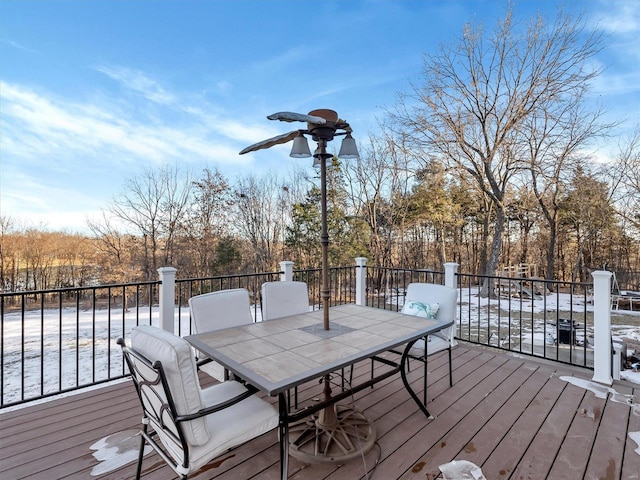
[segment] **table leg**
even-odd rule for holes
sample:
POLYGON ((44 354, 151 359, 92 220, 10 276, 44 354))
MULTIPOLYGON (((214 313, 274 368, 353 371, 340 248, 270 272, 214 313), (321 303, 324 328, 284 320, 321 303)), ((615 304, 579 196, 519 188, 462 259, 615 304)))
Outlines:
POLYGON ((280 461, 281 480, 287 480, 288 476, 288 464, 289 444, 288 440, 289 436, 288 426, 289 422, 288 415, 288 403, 284 393, 279 393, 279 433, 280 461))
MULTIPOLYGON (((426 398, 424 405, 420 400, 414 391, 411 387, 407 379, 406 374, 406 365, 408 358, 409 353, 414 344, 416 343, 417 339, 409 343, 408 343, 403 353, 401 358, 400 371, 402 381, 405 387, 410 395, 420 408, 427 418, 432 419, 433 418, 426 407, 426 398)), ((425 358, 425 376, 426 374, 426 356, 425 358)))

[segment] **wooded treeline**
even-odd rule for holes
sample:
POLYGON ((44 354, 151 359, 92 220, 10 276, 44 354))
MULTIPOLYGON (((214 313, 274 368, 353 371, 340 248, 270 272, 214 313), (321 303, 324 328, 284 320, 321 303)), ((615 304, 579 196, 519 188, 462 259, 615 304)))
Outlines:
MULTIPOLYGON (((359 139, 360 160, 342 162, 334 157, 328 169, 330 265, 353 265, 355 256, 365 256, 373 266, 440 269, 445 260, 459 262, 463 273, 497 274, 503 266, 524 263, 538 265, 538 276, 550 279, 590 281, 589 271, 605 267, 615 271, 640 271, 640 130, 629 137, 615 138, 616 124, 604 121, 603 111, 590 100, 589 85, 600 72, 589 68, 594 55, 602 48, 602 37, 585 29, 583 21, 560 12, 554 21, 536 17, 526 24, 518 24, 509 12, 492 33, 470 24, 465 28, 458 44, 442 46, 439 52, 425 56, 423 75, 411 92, 403 92, 374 136, 359 139), (597 163, 588 154, 593 143, 607 138, 612 146, 609 161, 597 163)), ((99 219, 89 220, 92 237, 21 226, 7 215, 0 219, 0 280, 5 290, 40 289, 156 279, 158 266, 170 265, 178 268, 180 278, 277 270, 279 260, 293 260, 297 268, 320 266, 320 198, 318 174, 308 165, 285 176, 247 174, 231 180, 212 167, 195 173, 168 164, 129 178, 99 219)))

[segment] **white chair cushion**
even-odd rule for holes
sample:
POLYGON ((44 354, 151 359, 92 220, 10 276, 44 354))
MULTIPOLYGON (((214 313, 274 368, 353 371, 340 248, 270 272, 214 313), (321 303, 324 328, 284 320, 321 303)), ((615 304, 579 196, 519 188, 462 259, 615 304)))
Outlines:
MULTIPOLYGON (((426 354, 431 355, 449 348, 449 346, 453 347, 457 345, 457 341, 454 339, 450 341, 449 339, 451 336, 448 330, 454 327, 450 327, 443 330, 437 334, 430 335, 427 337, 426 354)), ((421 356, 425 354, 425 344, 424 339, 419 339, 412 347, 410 351, 411 355, 421 356)))
MULTIPOLYGON (((143 325, 133 328, 131 334, 131 347, 143 355, 152 362, 160 361, 166 373, 170 391, 178 414, 184 415, 198 412, 203 406, 195 361, 190 345, 183 339, 171 333, 156 327, 143 325)), ((207 422, 203 417, 182 424, 185 437, 190 444, 199 445, 207 443, 210 438, 207 422)))
MULTIPOLYGON (((434 334, 428 336, 426 355, 430 355, 457 345, 455 338, 455 318, 457 305, 457 290, 446 286, 429 283, 411 283, 408 286, 402 313, 407 313, 415 311, 419 313, 423 312, 422 306, 433 305, 438 305, 436 312, 435 318, 447 321, 454 322, 452 326, 446 328, 434 334), (407 311, 405 311, 405 306, 407 306, 407 311)), ((425 344, 424 340, 419 340, 413 346, 411 350, 411 354, 421 356, 425 354, 425 344)), ((430 309, 425 306, 424 310, 430 309)))
POLYGON ((291 281, 264 282, 261 287, 262 301, 262 316, 263 320, 269 320, 295 314, 309 312, 308 288, 305 282, 291 281))
MULTIPOLYGON (((212 459, 229 449, 248 441, 273 429, 278 426, 278 414, 273 406, 254 395, 222 411, 210 414, 205 417, 211 437, 207 443, 190 447, 190 460, 188 473, 198 470, 212 459)), ((203 400, 206 406, 218 404, 245 392, 246 388, 236 381, 228 381, 202 390, 203 400)), ((176 444, 166 443, 165 445, 172 456, 180 461, 182 457, 182 450, 176 444)))
POLYGON ((408 285, 405 301, 405 304, 411 302, 419 302, 426 305, 437 303, 438 307, 437 314, 435 318, 453 323, 454 327, 443 329, 440 333, 447 336, 453 347, 454 344, 455 328, 455 323, 457 307, 457 289, 442 285, 427 283, 412 283, 408 285))
MULTIPOLYGON (((278 424, 278 413, 272 405, 258 397, 254 395, 222 411, 208 415, 206 419, 211 438, 207 445, 201 445, 191 449, 190 454, 192 464, 190 470, 193 471, 198 469, 212 458, 227 450, 274 429, 278 424)), ((228 381, 202 390, 203 403, 208 406, 222 402, 242 393, 247 389, 236 381, 228 381)))
POLYGON ((222 290, 192 297, 188 301, 194 329, 194 333, 202 333, 230 327, 252 323, 253 321, 248 290, 241 288, 236 289, 222 290))
MULTIPOLYGON (((192 297, 188 300, 193 328, 193 333, 201 333, 253 323, 248 289, 238 288, 212 292, 192 297)), ((225 381, 225 371, 224 366, 212 361, 200 365, 200 370, 220 381, 225 381)), ((199 353, 194 348, 194 356, 199 357, 199 353)))

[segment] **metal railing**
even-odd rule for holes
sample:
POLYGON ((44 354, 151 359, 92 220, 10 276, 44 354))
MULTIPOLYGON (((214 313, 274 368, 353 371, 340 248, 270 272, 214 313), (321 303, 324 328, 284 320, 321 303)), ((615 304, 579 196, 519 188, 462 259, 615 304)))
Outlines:
POLYGON ((159 281, 129 284, 10 293, 0 293, 0 406, 7 406, 74 390, 78 388, 110 381, 126 375, 120 349, 115 346, 115 340, 139 324, 150 324, 157 313, 158 291, 159 281))
POLYGON ((592 283, 561 282, 519 277, 490 277, 478 275, 458 274, 459 300, 459 318, 456 338, 472 343, 491 346, 500 349, 593 369, 593 332, 592 283))
MULTIPOLYGON (((126 375, 121 353, 115 343, 118 337, 127 337, 134 326, 144 324, 160 325, 161 281, 128 284, 0 294, 0 407, 6 407, 120 378, 126 375)), ((491 277, 455 273, 459 304, 456 336, 459 340, 593 369, 593 307, 590 296, 593 284, 548 281, 513 277, 491 277)), ((356 289, 361 289, 361 303, 377 308, 401 310, 407 286, 413 282, 445 283, 445 272, 429 270, 358 266, 330 268, 331 304, 356 303, 356 289)), ((233 288, 245 288, 249 291, 254 319, 260 320, 260 287, 263 282, 280 280, 284 272, 268 272, 252 274, 175 280, 175 300, 173 316, 169 305, 169 323, 180 336, 192 333, 187 299, 198 294, 233 288)), ((310 304, 314 310, 320 308, 321 269, 291 270, 286 278, 307 282, 310 304)))
POLYGON ((422 282, 444 284, 444 272, 421 269, 387 268, 388 267, 367 267, 367 305, 378 308, 400 310, 404 303, 404 297, 408 284, 415 282, 422 282))
MULTIPOLYGON (((472 343, 592 369, 594 365, 593 349, 594 321, 592 299, 593 283, 562 282, 528 278, 474 275, 457 273, 458 307, 457 339, 472 343), (485 293, 480 291, 486 285, 485 293)), ((427 282, 444 284, 444 273, 436 271, 390 268, 368 267, 367 280, 367 304, 379 308, 400 310, 404 303, 404 293, 408 284, 412 282, 427 282)))
MULTIPOLYGON (((7 293, 0 293, 0 408, 35 400, 122 378, 127 374, 120 349, 115 345, 118 337, 127 337, 134 326, 145 324, 158 325, 160 281, 127 284, 7 293)), ((281 272, 262 273, 176 280, 175 303, 175 333, 186 336, 192 332, 187 300, 192 296, 213 291, 235 288, 245 288, 249 291, 254 319, 260 319, 260 287, 263 282, 279 280, 281 272)), ((354 303, 355 266, 330 268, 331 304, 354 303)), ((294 270, 293 279, 304 281, 309 285, 310 303, 316 310, 320 304, 320 269, 294 270)))

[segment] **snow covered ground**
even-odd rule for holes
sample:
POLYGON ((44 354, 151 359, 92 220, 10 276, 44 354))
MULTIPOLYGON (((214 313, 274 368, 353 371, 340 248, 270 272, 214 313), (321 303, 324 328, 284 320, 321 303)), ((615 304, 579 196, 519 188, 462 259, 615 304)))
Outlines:
MULTIPOLYGON (((137 321, 136 311, 78 310, 74 308, 27 312, 23 319, 21 312, 5 314, 2 326, 2 341, 4 352, 1 369, 3 400, 5 404, 53 393, 118 377, 124 374, 121 352, 116 343, 117 337, 126 336, 137 321)), ((572 308, 579 312, 592 312, 593 306, 580 303, 580 298, 567 295, 550 294, 543 299, 532 300, 479 298, 477 290, 464 289, 460 298, 461 317, 470 328, 470 332, 481 332, 489 343, 498 342, 513 346, 522 339, 522 348, 531 345, 536 348, 553 348, 557 340, 555 323, 549 323, 549 318, 564 318, 572 308), (524 321, 508 325, 509 313, 513 319, 516 313, 524 321), (546 311, 547 325, 542 318, 546 311)), ((640 312, 622 313, 613 311, 612 316, 614 338, 629 338, 640 344, 640 312)), ((152 324, 159 325, 158 307, 138 313, 141 323, 147 322, 150 315, 152 324)), ((176 308, 176 322, 181 319, 181 332, 188 332, 189 312, 184 306, 179 313, 176 308)), ((626 378, 640 385, 640 374, 626 369, 623 373, 626 378)), ((588 319, 586 328, 587 338, 594 333, 588 319)), ((577 341, 585 341, 578 334, 577 341)), ((395 303, 397 299, 391 299, 390 303, 395 303)))
MULTIPOLYGON (((481 339, 487 340, 491 344, 509 345, 514 346, 521 342, 523 348, 530 346, 537 350, 558 344, 558 319, 574 319, 575 325, 576 345, 580 347, 587 341, 587 351, 591 351, 593 343, 593 305, 585 302, 583 297, 552 293, 532 299, 508 298, 482 298, 478 296, 478 289, 463 289, 460 301, 462 328, 461 335, 469 334, 476 335, 480 332, 481 339), (465 323, 465 319, 470 319, 470 329, 465 323)), ((640 311, 614 310, 611 313, 611 331, 613 340, 629 340, 640 345, 640 311)))

